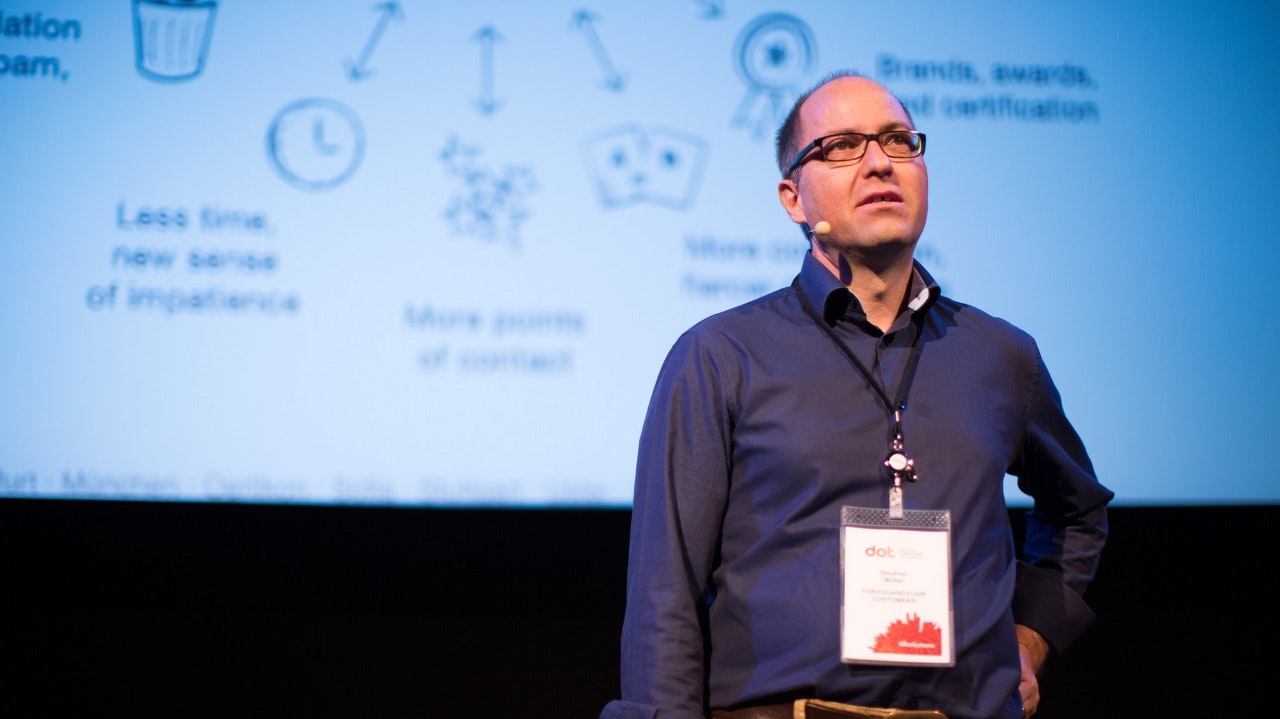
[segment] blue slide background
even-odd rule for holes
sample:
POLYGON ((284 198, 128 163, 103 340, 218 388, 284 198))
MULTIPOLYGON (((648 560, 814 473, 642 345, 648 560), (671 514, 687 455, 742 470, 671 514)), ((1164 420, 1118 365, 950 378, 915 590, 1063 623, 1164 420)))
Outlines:
POLYGON ((1072 417, 1118 502, 1139 505, 1280 503, 1280 474, 1269 454, 1277 432, 1279 322, 1268 304, 1279 252, 1273 214, 1280 188, 1279 8, 1270 2, 792 2, 394 3, 258 0, 46 2, 0 7, 0 496, 490 506, 621 506, 629 502, 636 439, 657 367, 678 333, 700 318, 790 282, 806 245, 777 203, 770 136, 795 94, 832 69, 856 68, 888 84, 912 109, 928 140, 932 211, 919 254, 949 295, 1011 320, 1036 336, 1072 417))

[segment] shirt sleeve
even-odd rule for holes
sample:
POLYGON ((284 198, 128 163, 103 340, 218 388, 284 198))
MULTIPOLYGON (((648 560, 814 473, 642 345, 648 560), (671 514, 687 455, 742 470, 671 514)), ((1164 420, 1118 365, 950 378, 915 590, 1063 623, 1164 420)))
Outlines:
POLYGON ((630 542, 626 611, 622 639, 622 700, 632 711, 644 706, 658 710, 656 716, 688 717, 706 715, 705 623, 711 594, 710 578, 717 556, 718 539, 727 501, 731 458, 730 435, 730 409, 724 388, 725 363, 716 359, 706 337, 688 332, 674 345, 659 375, 640 438, 630 542))
POLYGON ((1114 494, 1100 484, 1080 437, 1066 418, 1058 392, 1039 354, 1035 349, 1024 439, 1011 473, 1018 477, 1018 487, 1033 499, 1033 508, 1027 513, 1027 531, 1018 573, 1013 606, 1014 620, 1039 632, 1057 653, 1061 653, 1089 626, 1094 616, 1082 596, 1095 573, 1107 533, 1106 506, 1114 494))

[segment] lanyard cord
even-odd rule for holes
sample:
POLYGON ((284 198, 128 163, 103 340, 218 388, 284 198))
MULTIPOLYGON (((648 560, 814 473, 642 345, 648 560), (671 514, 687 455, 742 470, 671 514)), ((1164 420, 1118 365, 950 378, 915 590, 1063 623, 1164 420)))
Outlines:
POLYGON ((805 311, 826 333, 852 363, 874 391, 894 424, 894 433, 896 437, 901 437, 901 414, 906 408, 906 401, 923 347, 920 340, 923 333, 923 325, 919 326, 909 357, 899 382, 896 400, 891 400, 881 383, 817 311, 796 278, 792 284, 805 311))
POLYGON ((919 479, 913 459, 906 453, 903 430, 902 416, 907 407, 906 401, 923 347, 921 340, 924 330, 923 322, 919 324, 898 387, 896 401, 891 401, 886 390, 873 374, 818 312, 800 285, 798 276, 792 285, 806 313, 820 326, 851 362, 879 398, 889 417, 891 428, 891 444, 889 453, 882 465, 892 478, 892 485, 889 491, 889 518, 899 520, 903 519, 905 514, 902 486, 903 479, 914 482, 919 479))

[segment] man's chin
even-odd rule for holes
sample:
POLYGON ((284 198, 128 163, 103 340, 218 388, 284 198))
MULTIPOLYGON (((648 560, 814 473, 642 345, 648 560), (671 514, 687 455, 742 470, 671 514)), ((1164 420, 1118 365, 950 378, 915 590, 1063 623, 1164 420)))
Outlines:
POLYGON ((843 238, 834 237, 830 240, 819 242, 820 247, 832 252, 853 258, 862 257, 867 259, 892 260, 901 258, 903 254, 911 256, 918 242, 918 238, 898 233, 873 236, 854 238, 843 238))

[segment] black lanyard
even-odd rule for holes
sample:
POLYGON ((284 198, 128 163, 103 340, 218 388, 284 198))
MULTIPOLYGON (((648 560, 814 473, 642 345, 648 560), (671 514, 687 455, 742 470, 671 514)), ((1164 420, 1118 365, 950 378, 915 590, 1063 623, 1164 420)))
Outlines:
POLYGON ((890 517, 900 519, 903 515, 902 492, 902 480, 916 481, 920 478, 915 469, 914 460, 905 452, 902 417, 907 408, 906 402, 923 347, 921 337, 924 331, 923 324, 918 325, 912 347, 900 379, 895 399, 891 401, 885 388, 879 380, 836 333, 806 295, 797 278, 791 283, 804 310, 847 357, 877 396, 888 415, 891 431, 891 448, 882 465, 889 473, 894 483, 890 491, 890 517))

